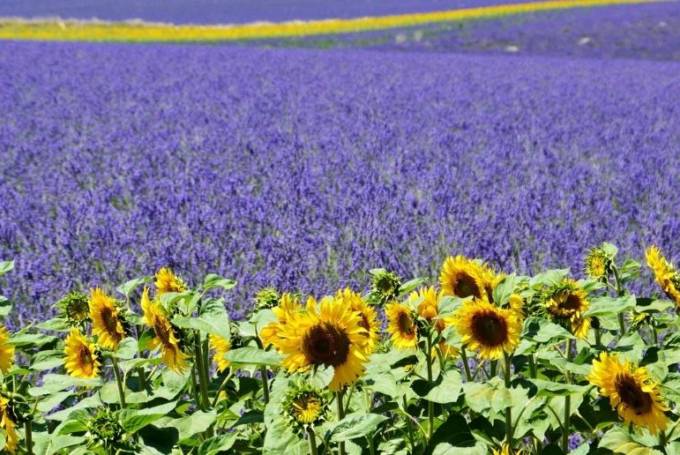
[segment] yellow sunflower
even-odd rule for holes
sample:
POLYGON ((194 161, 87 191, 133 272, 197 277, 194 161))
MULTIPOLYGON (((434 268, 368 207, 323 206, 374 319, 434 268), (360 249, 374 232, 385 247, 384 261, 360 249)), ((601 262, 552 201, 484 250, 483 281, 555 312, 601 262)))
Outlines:
POLYGON ((181 349, 179 341, 169 320, 160 302, 151 300, 149 296, 149 292, 148 288, 144 288, 141 304, 145 324, 153 329, 155 336, 150 344, 154 348, 160 348, 163 360, 170 369, 177 372, 183 372, 187 365, 187 355, 181 349))
POLYGON ((498 449, 493 449, 492 454, 493 455, 522 455, 524 451, 520 450, 513 450, 506 444, 508 443, 503 443, 501 447, 498 449))
POLYGON ((546 303, 547 312, 559 321, 568 321, 570 326, 571 331, 577 338, 585 338, 590 328, 590 319, 582 317, 589 307, 589 303, 586 292, 573 279, 565 279, 551 294, 546 303))
POLYGON ((481 264, 481 272, 482 280, 487 299, 489 302, 494 303, 493 298, 493 292, 498 285, 502 282, 505 277, 503 273, 497 273, 490 267, 486 264, 481 264))
POLYGON ((660 392, 657 384, 652 380, 644 367, 636 367, 629 362, 619 360, 617 354, 610 355, 603 351, 599 359, 595 359, 590 373, 587 377, 590 383, 598 387, 601 395, 609 398, 612 407, 616 409, 620 417, 626 422, 646 428, 653 434, 663 431, 667 427, 668 419, 665 413, 668 409, 661 399, 660 392))
POLYGON ((292 399, 289 411, 298 423, 307 425, 316 421, 321 415, 323 408, 322 402, 319 396, 313 393, 303 393, 292 399))
POLYGON ((397 302, 389 303, 385 308, 385 313, 388 320, 388 326, 387 330, 390 335, 393 345, 399 349, 409 349, 413 348, 417 345, 418 337, 416 323, 412 315, 411 309, 407 306, 397 302))
POLYGON ((318 304, 314 298, 308 299, 306 311, 295 315, 280 327, 275 346, 284 357, 283 366, 291 372, 306 370, 315 366, 332 366, 335 374, 329 385, 330 390, 336 391, 353 382, 362 374, 367 357, 367 349, 368 339, 365 328, 361 326, 361 317, 341 300, 326 296, 318 304))
POLYGON ((86 337, 76 328, 72 328, 65 341, 65 367, 67 371, 71 376, 79 378, 95 378, 99 376, 100 364, 94 343, 88 341, 86 337))
POLYGON ((7 398, 0 396, 0 426, 5 432, 5 449, 10 453, 15 454, 18 444, 19 437, 16 428, 16 424, 12 417, 13 413, 11 409, 7 398))
POLYGON ((348 288, 337 291, 335 298, 347 305, 354 311, 358 313, 360 317, 359 325, 366 330, 365 336, 367 337, 367 348, 366 350, 368 354, 373 353, 379 343, 380 335, 380 327, 375 310, 365 302, 361 295, 348 288))
POLYGON ((88 320, 89 318, 89 309, 88 298, 86 294, 76 291, 72 291, 57 303, 57 307, 59 308, 61 316, 71 325, 79 325, 88 320))
POLYGON ((230 340, 219 336, 214 335, 210 335, 209 341, 211 349, 214 351, 213 360, 217 366, 218 371, 222 372, 228 368, 230 364, 229 360, 224 357, 226 353, 230 351, 231 345, 230 340))
POLYGON ((610 260, 606 253, 601 248, 597 247, 589 250, 589 251, 585 259, 585 272, 588 277, 596 280, 600 280, 606 277, 610 264, 610 260))
POLYGON ((174 292, 182 292, 186 290, 186 285, 182 279, 176 276, 170 268, 165 267, 158 270, 155 276, 156 282, 155 280, 156 294, 159 296, 165 293, 174 292))
POLYGON ((656 281, 667 296, 674 301, 676 305, 680 306, 680 274, 670 262, 664 257, 659 248, 655 246, 651 246, 646 251, 646 257, 647 263, 654 275, 656 281))
POLYGON ((14 363, 15 347, 11 344, 10 339, 10 335, 7 329, 0 323, 0 370, 2 373, 6 373, 10 370, 14 363))
POLYGON ((440 282, 443 295, 449 295, 456 296, 460 298, 472 297, 480 299, 487 297, 487 289, 490 284, 484 280, 488 278, 486 269, 481 264, 473 260, 460 255, 453 257, 448 257, 443 264, 440 276, 440 282))
POLYGON ((302 312, 302 307, 299 300, 296 296, 289 293, 283 293, 280 298, 278 306, 273 308, 272 311, 278 320, 270 323, 261 329, 259 333, 259 337, 265 347, 272 345, 276 347, 279 340, 279 334, 285 325, 293 318, 297 315, 302 312))
POLYGON ((515 311, 508 309, 501 309, 483 300, 471 300, 464 303, 448 320, 456 329, 461 336, 464 344, 471 349, 479 352, 480 357, 484 359, 500 359, 504 353, 512 353, 518 344, 522 327, 522 323, 515 311))
POLYGON ((97 337, 98 344, 105 349, 115 350, 125 336, 125 332, 119 309, 114 299, 106 294, 103 290, 96 288, 91 291, 89 303, 90 318, 92 322, 92 331, 97 337))

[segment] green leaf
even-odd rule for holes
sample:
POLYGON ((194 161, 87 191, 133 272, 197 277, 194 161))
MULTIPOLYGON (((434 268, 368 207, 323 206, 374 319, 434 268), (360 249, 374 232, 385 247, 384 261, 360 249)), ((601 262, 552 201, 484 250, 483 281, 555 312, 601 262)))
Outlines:
POLYGON ((75 378, 68 375, 54 374, 47 374, 43 380, 43 385, 39 387, 33 387, 29 389, 29 395, 35 397, 47 395, 73 387, 99 387, 103 382, 99 379, 85 379, 75 378))
POLYGON ((142 285, 151 282, 153 279, 149 275, 144 277, 140 277, 132 279, 123 284, 119 285, 116 289, 116 291, 123 295, 127 298, 129 298, 130 294, 137 288, 142 285))
POLYGON ((229 433, 229 434, 217 436, 204 441, 198 449, 198 455, 217 455, 223 452, 225 452, 232 448, 239 435, 238 433, 229 433))
POLYGON ((281 355, 273 351, 266 351, 253 347, 245 347, 231 350, 226 353, 225 358, 235 365, 256 365, 279 366, 282 359, 281 355))
POLYGON ((137 341, 131 337, 127 337, 121 341, 116 351, 111 353, 111 355, 119 359, 128 360, 133 358, 137 353, 137 341))
POLYGON ((317 367, 311 374, 309 379, 309 383, 314 387, 318 389, 324 389, 329 385, 333 378, 335 371, 331 365, 327 367, 317 367))
POLYGON ((197 330, 205 334, 209 334, 219 336, 226 339, 230 339, 229 319, 228 318, 226 312, 222 314, 206 314, 195 317, 176 316, 172 321, 173 324, 181 328, 197 330))
POLYGON ((556 339, 564 339, 573 338, 570 332, 563 327, 557 324, 550 322, 545 321, 542 322, 538 331, 533 337, 534 341, 541 343, 546 343, 556 339))
POLYGON ((583 315, 587 317, 601 317, 609 315, 614 315, 618 316, 619 313, 635 310, 636 302, 635 296, 631 295, 626 295, 626 296, 615 298, 608 296, 597 297, 590 300, 590 307, 583 315))
POLYGON ((214 422, 216 418, 216 411, 214 410, 208 412, 200 411, 200 410, 178 419, 172 418, 163 418, 156 423, 157 426, 170 427, 177 429, 179 436, 179 442, 184 441, 196 434, 206 431, 214 422))
POLYGON ((8 316, 11 312, 13 308, 13 306, 10 301, 6 298, 4 296, 0 295, 0 317, 4 317, 8 316))
POLYGON ((64 354, 63 350, 49 350, 47 351, 43 351, 36 353, 30 366, 30 369, 36 371, 42 371, 57 368, 63 366, 64 362, 64 354))
POLYGON ((460 447, 454 446, 448 443, 441 443, 436 446, 431 455, 459 455, 463 454, 468 455, 486 455, 489 453, 487 448, 481 444, 477 444, 473 447, 460 447))
POLYGON ((211 274, 206 275, 203 284, 203 290, 208 290, 217 288, 221 288, 225 290, 229 290, 235 287, 237 283, 231 279, 224 278, 216 274, 211 274))
POLYGON ((430 390, 425 397, 426 400, 441 404, 452 403, 458 399, 462 386, 462 379, 460 373, 454 370, 444 373, 441 377, 441 382, 430 390))
POLYGON ((662 455, 662 452, 652 448, 656 441, 652 440, 649 446, 634 439, 631 434, 619 427, 615 427, 603 435, 598 447, 603 448, 607 448, 616 454, 637 455, 662 455))
MULTIPOLYGON (((402 284, 399 289, 398 292, 399 295, 404 295, 409 293, 415 290, 426 281, 422 278, 414 278, 402 284)), ((384 269, 379 269, 382 270, 384 269)))
POLYGON ((339 442, 364 437, 371 434, 380 424, 388 419, 386 416, 371 413, 367 414, 361 413, 353 413, 346 416, 336 424, 331 432, 331 441, 339 442))
POLYGON ((121 425, 128 433, 134 433, 157 420, 166 416, 175 409, 177 403, 173 401, 165 404, 153 407, 136 410, 125 409, 121 411, 120 416, 121 425))
POLYGON ((0 276, 4 275, 9 272, 13 270, 15 264, 13 260, 11 261, 0 261, 0 276))

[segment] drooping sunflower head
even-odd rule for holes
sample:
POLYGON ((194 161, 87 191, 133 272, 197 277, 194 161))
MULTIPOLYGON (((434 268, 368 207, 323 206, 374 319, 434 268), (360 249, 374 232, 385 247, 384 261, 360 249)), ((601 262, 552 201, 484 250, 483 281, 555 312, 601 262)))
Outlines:
POLYGON ((616 354, 610 355, 603 351, 598 359, 594 359, 591 371, 587 378, 593 385, 597 386, 601 395, 608 398, 612 406, 625 422, 646 428, 653 434, 665 430, 669 420, 665 414, 668 409, 661 399, 659 387, 651 378, 645 367, 636 368, 629 362, 621 361, 616 354))
POLYGON ((595 280, 604 280, 610 272, 612 261, 611 259, 601 247, 595 247, 590 249, 585 259, 585 270, 586 276, 595 280))
POLYGON ((301 431, 310 426, 315 426, 320 424, 326 419, 328 411, 328 400, 323 393, 304 383, 295 383, 290 389, 283 400, 282 407, 292 426, 296 430, 301 431))
POLYGON ((10 334, 8 330, 3 326, 5 325, 0 324, 0 370, 3 373, 7 373, 12 367, 14 363, 15 352, 15 348, 10 339, 10 334))
POLYGON ((291 372, 322 366, 333 367, 334 374, 328 388, 335 391, 353 382, 362 374, 367 355, 368 340, 365 329, 360 325, 361 321, 359 314, 339 300, 332 297, 324 297, 319 304, 312 298, 308 299, 306 311, 289 320, 286 324, 281 326, 277 341, 274 345, 284 357, 283 365, 291 372))
POLYGON ((187 286, 182 279, 175 275, 173 271, 170 268, 164 267, 159 269, 155 276, 155 282, 156 294, 159 296, 166 293, 173 292, 183 292, 187 290, 187 286))
POLYGON ((99 376, 100 366, 99 357, 95 345, 86 338, 78 328, 72 328, 65 341, 65 367, 67 371, 71 376, 79 378, 95 378, 99 376))
POLYGON ((295 318, 302 313, 303 308, 297 295, 287 293, 283 293, 280 297, 278 305, 271 310, 277 318, 277 320, 268 324, 260 330, 259 335, 260 339, 265 347, 272 345, 276 347, 279 340, 279 335, 283 327, 291 320, 295 318))
POLYGON ((265 287, 258 291, 255 296, 255 310, 269 309, 273 308, 278 305, 279 301, 279 295, 278 291, 274 288, 270 287, 265 287))
POLYGON ((376 348, 380 340, 380 326, 377 317, 376 311, 370 306, 366 302, 361 295, 348 288, 337 292, 335 298, 348 306, 359 315, 360 319, 359 324, 365 331, 364 335, 367 339, 367 353, 372 353, 376 348))
POLYGON ((485 282, 486 272, 484 267, 476 261, 460 255, 453 257, 448 257, 443 264, 440 276, 440 283, 443 295, 449 295, 461 298, 471 297, 479 299, 487 298, 487 288, 489 284, 485 282))
POLYGON ((66 320, 69 325, 73 326, 80 325, 89 320, 89 305, 87 295, 78 291, 72 291, 62 298, 57 304, 58 311, 61 317, 66 320))
POLYGON ((505 276, 504 274, 495 272, 491 267, 486 264, 481 264, 481 271, 482 281, 484 286, 484 290, 488 301, 494 303, 493 297, 493 293, 496 287, 504 280, 505 276))
POLYGON ((116 301, 105 293, 102 289, 96 288, 91 291, 89 303, 90 318, 92 322, 92 331, 97 337, 98 344, 105 349, 114 350, 116 349, 125 336, 124 322, 122 318, 120 309, 116 301))
POLYGON ((151 343, 152 347, 160 349, 164 363, 173 371, 182 372, 187 366, 187 360, 188 356, 182 350, 177 330, 171 323, 158 299, 152 301, 149 296, 149 289, 145 288, 142 295, 141 305, 143 312, 143 318, 146 325, 154 331, 154 337, 151 343))
POLYGON ((211 334, 209 338, 209 343, 212 350, 214 351, 213 360, 216 365, 219 372, 223 372, 230 366, 230 362, 224 357, 231 348, 231 344, 229 339, 214 335, 211 334))
POLYGON ((17 424, 14 417, 14 411, 12 410, 10 400, 4 396, 0 396, 0 427, 5 431, 5 450, 12 454, 16 453, 16 450, 18 446, 19 438, 16 428, 17 424))
POLYGON ((658 247, 654 246, 650 246, 646 251, 646 257, 647 263, 654 275, 656 281, 663 291, 670 299, 674 301, 676 305, 680 306, 680 274, 675 268, 663 255, 658 247))
POLYGON ((584 338, 587 334, 590 324, 590 320, 582 315, 589 309, 589 303, 586 291, 579 286, 577 282, 571 279, 565 279, 551 290, 548 294, 545 301, 545 306, 548 312, 556 322, 566 326, 574 335, 580 338, 584 338))
POLYGON ((393 345, 399 349, 411 349, 416 347, 418 340, 418 332, 416 322, 414 316, 410 307, 406 305, 396 302, 388 304, 385 308, 385 313, 388 320, 388 326, 387 330, 390 335, 393 345))
POLYGON ((373 302, 377 304, 382 305, 398 297, 401 284, 401 280, 399 276, 393 272, 382 269, 372 271, 372 282, 371 297, 373 302))
POLYGON ((450 317, 449 321, 456 329, 460 335, 464 344, 473 350, 478 351, 481 358, 486 359, 500 359, 504 353, 511 353, 518 346, 522 325, 521 319, 514 310, 506 309, 501 309, 484 300, 471 300, 466 302, 450 317))

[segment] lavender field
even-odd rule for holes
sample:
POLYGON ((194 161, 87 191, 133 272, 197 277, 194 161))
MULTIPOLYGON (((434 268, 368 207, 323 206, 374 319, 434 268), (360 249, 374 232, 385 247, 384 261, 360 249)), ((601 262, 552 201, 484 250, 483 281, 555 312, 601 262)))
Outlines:
POLYGON ((407 276, 434 276, 445 254, 459 253, 482 257, 506 271, 534 272, 543 267, 569 267, 578 272, 586 248, 613 239, 626 254, 638 258, 651 241, 676 254, 680 251, 678 172, 680 168, 680 62, 608 60, 351 50, 327 51, 206 46, 5 43, 0 46, 0 195, 0 257, 16 259, 16 271, 4 289, 18 304, 23 321, 33 318, 71 288, 121 282, 168 264, 188 279, 217 271, 240 282, 229 303, 233 316, 241 316, 258 288, 268 285, 311 292, 349 284, 363 288, 368 284, 367 270, 381 265, 407 276))

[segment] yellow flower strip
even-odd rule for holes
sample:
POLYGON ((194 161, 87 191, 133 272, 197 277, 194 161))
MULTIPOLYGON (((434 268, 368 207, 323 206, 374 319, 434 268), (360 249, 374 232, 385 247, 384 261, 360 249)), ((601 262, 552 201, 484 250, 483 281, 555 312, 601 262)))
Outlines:
POLYGON ((273 23, 265 22, 230 25, 179 25, 137 22, 65 21, 51 21, 8 19, 0 19, 0 39, 23 40, 91 41, 117 41, 134 42, 157 41, 169 42, 216 41, 226 41, 294 37, 355 32, 406 27, 428 24, 479 19, 533 12, 622 4, 650 3, 655 0, 554 0, 540 2, 497 5, 432 12, 343 19, 334 19, 273 23))

